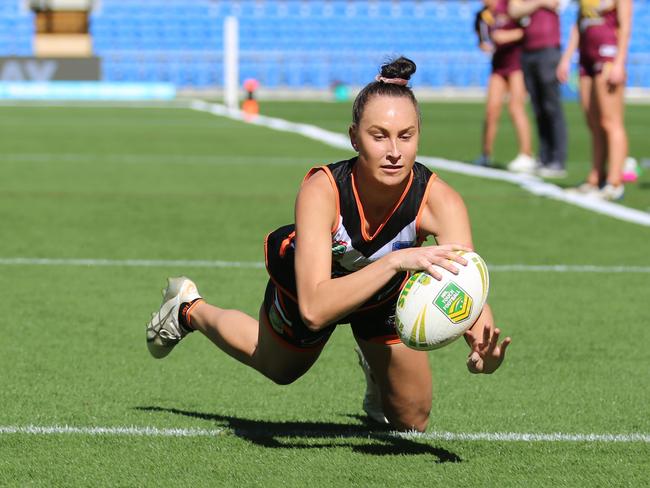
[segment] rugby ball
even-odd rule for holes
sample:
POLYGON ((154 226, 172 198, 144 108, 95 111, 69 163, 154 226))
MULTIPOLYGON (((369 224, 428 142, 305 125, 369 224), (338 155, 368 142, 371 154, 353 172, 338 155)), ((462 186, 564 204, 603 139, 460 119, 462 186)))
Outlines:
POLYGON ((486 302, 489 288, 489 277, 487 267, 482 258, 474 252, 457 252, 467 260, 466 266, 455 263, 459 271, 458 276, 442 268, 437 268, 443 278, 439 281, 424 272, 416 272, 407 280, 400 293, 396 307, 395 326, 401 341, 410 348, 421 350, 437 349, 450 343, 459 337, 476 322, 486 302))

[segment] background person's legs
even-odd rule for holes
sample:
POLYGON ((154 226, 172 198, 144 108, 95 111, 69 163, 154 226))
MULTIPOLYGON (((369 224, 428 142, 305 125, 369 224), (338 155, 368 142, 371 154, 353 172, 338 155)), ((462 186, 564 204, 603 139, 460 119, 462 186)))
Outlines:
POLYGON ((513 123, 516 132, 519 145, 519 153, 532 156, 532 151, 530 127, 525 107, 527 94, 526 91, 522 71, 515 71, 510 74, 508 80, 509 92, 510 96, 509 105, 509 113, 513 123))
POLYGON ((581 104, 591 136, 592 158, 592 165, 587 177, 586 182, 593 188, 597 188, 605 182, 605 166, 607 154, 607 140, 606 135, 600 123, 601 117, 594 86, 593 78, 588 76, 580 76, 580 96, 581 104))
POLYGON ((549 151, 547 164, 558 165, 561 169, 565 168, 567 153, 567 131, 561 97, 560 84, 556 76, 556 70, 561 54, 559 48, 550 48, 539 51, 538 71, 539 81, 538 85, 541 91, 539 95, 541 102, 541 116, 544 120, 544 136, 549 151))
POLYGON ((505 80, 500 75, 492 74, 489 79, 488 85, 485 114, 482 149, 482 155, 490 159, 492 154, 494 141, 498 130, 499 121, 504 97, 507 87, 505 80))
POLYGON ((624 162, 628 154, 628 145, 627 136, 624 124, 624 103, 623 99, 624 85, 611 86, 607 81, 605 73, 599 73, 594 79, 594 90, 600 112, 600 125, 606 135, 607 145, 607 156, 608 166, 606 176, 607 183, 616 186, 621 185, 624 162))
POLYGON ((550 155, 550 149, 546 135, 548 130, 545 126, 545 121, 542 111, 542 89, 540 85, 538 59, 538 52, 523 52, 521 58, 522 70, 524 74, 524 78, 526 89, 529 95, 533 111, 535 116, 539 147, 538 150, 538 159, 541 164, 548 164, 550 155))

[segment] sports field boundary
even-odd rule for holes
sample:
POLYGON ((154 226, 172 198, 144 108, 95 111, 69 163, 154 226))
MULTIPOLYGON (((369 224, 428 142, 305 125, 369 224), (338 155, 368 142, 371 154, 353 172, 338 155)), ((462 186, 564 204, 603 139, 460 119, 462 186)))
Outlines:
POLYGON ((0 426, 0 435, 31 435, 38 436, 61 435, 104 436, 149 437, 216 437, 226 435, 234 435, 238 437, 269 435, 276 437, 307 437, 321 438, 325 437, 340 438, 370 438, 383 439, 400 438, 413 440, 434 441, 530 442, 571 442, 594 443, 650 443, 650 434, 639 433, 617 434, 598 434, 594 433, 578 434, 556 433, 481 432, 473 433, 435 431, 429 432, 394 432, 352 429, 348 431, 343 428, 337 432, 328 431, 287 429, 286 434, 279 432, 269 433, 259 429, 229 429, 167 428, 128 426, 104 427, 79 427, 64 425, 41 426, 35 425, 23 426, 0 426))
MULTIPOLYGON (((506 182, 518 185, 527 192, 577 206, 587 210, 627 222, 650 227, 650 213, 624 206, 616 203, 604 201, 591 197, 567 192, 559 186, 547 182, 536 176, 514 173, 503 170, 472 165, 467 163, 429 156, 418 156, 417 160, 432 168, 469 176, 506 182)), ((337 133, 309 124, 293 122, 278 118, 261 115, 253 115, 247 114, 237 109, 231 109, 221 104, 207 102, 202 100, 195 99, 187 102, 190 109, 228 118, 239 121, 276 130, 298 134, 339 149, 351 150, 349 138, 343 134, 337 133)))
MULTIPOLYGON (((183 267, 187 268, 264 269, 266 265, 261 261, 235 261, 213 260, 176 260, 132 259, 106 259, 72 258, 0 257, 0 266, 59 266, 82 267, 147 267, 154 268, 183 267)), ((638 273, 645 274, 650 273, 650 266, 623 266, 619 265, 605 266, 601 265, 535 264, 488 264, 489 272, 521 272, 584 273, 638 273)))

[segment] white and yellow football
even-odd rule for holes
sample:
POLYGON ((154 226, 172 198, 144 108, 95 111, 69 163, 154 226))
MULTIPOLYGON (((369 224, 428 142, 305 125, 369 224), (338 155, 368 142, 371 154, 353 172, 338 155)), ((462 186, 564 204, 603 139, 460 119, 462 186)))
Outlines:
POLYGON ((487 267, 482 258, 474 252, 457 252, 467 260, 466 266, 454 263, 460 272, 456 275, 442 268, 438 269, 443 278, 439 281, 424 272, 413 273, 402 289, 397 301, 395 323, 397 332, 402 342, 409 347, 419 350, 432 350, 447 345, 459 337, 476 322, 486 302, 489 289, 489 277, 487 267))

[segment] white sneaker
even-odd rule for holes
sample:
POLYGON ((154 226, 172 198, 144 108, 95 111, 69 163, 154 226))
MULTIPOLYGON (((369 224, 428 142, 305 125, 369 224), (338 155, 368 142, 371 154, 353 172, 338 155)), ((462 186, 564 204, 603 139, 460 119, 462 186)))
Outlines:
POLYGON ((187 277, 168 278, 168 285, 163 292, 163 300, 160 309, 153 313, 152 318, 146 329, 146 339, 149 352, 156 358, 163 358, 169 354, 176 344, 191 331, 185 329, 179 322, 178 316, 181 304, 190 302, 201 297, 195 284, 187 277))
POLYGON ((624 195, 624 185, 620 184, 616 186, 608 183, 595 195, 599 198, 608 201, 617 201, 622 199, 624 195))
POLYGON ((508 163, 507 168, 509 170, 515 172, 530 174, 533 174, 538 166, 537 162, 534 157, 521 153, 520 152, 515 159, 508 163))
POLYGON ((365 376, 366 382, 366 390, 363 402, 363 409, 370 418, 380 424, 387 424, 389 423, 384 414, 381 403, 381 398, 379 388, 375 381, 370 368, 361 350, 355 347, 355 351, 357 354, 359 361, 359 365, 361 366, 365 376))
POLYGON ((567 177, 567 172, 565 168, 564 169, 560 163, 551 163, 547 165, 542 165, 538 167, 536 172, 539 177, 550 179, 559 179, 567 177))
POLYGON ((591 184, 587 182, 585 182, 580 185, 576 187, 568 188, 565 191, 570 194, 588 196, 596 196, 600 191, 599 187, 591 184))

